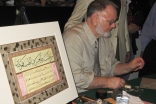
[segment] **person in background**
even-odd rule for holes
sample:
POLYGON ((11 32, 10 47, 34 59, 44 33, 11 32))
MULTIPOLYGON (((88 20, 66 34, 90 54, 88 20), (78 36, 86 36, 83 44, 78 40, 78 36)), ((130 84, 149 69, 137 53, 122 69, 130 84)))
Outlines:
POLYGON ((136 44, 136 39, 139 38, 139 34, 140 34, 139 32, 141 29, 145 20, 145 15, 144 11, 141 6, 143 6, 143 5, 140 0, 131 0, 130 4, 129 5, 128 14, 127 12, 128 24, 128 29, 130 38, 131 48, 131 56, 130 60, 132 60, 135 56, 137 52, 138 48, 136 44))
MULTIPOLYGON (((128 61, 130 58, 130 46, 129 37, 127 19, 127 13, 126 0, 112 0, 118 7, 117 11, 118 17, 118 18, 116 22, 116 28, 111 31, 112 37, 111 35, 110 39, 113 45, 115 56, 116 54, 116 58, 122 62, 128 62, 128 61)), ((70 18, 68 20, 64 27, 64 31, 65 31, 70 28, 80 23, 85 20, 86 16, 87 8, 90 3, 95 0, 77 0, 76 3, 75 7, 70 18)))
POLYGON ((144 65, 143 70, 139 71, 139 77, 143 77, 143 76, 151 74, 156 73, 156 2, 155 2, 148 15, 148 17, 147 17, 142 29, 141 33, 140 37, 141 35, 141 40, 142 50, 141 54, 142 58, 145 60, 145 67, 144 65))
POLYGON ((87 16, 86 21, 64 31, 63 35, 63 39, 64 41, 67 54, 75 82, 78 92, 82 92, 90 89, 101 88, 108 88, 115 89, 123 87, 125 85, 125 81, 121 78, 116 76, 119 76, 130 72, 139 70, 140 69, 144 66, 144 62, 142 58, 136 58, 130 62, 128 63, 120 63, 122 62, 116 60, 114 52, 114 49, 111 42, 110 41, 109 37, 111 36, 110 31, 116 27, 115 23, 117 19, 117 9, 116 11, 117 6, 111 1, 107 0, 95 0, 89 4, 87 11, 87 16))

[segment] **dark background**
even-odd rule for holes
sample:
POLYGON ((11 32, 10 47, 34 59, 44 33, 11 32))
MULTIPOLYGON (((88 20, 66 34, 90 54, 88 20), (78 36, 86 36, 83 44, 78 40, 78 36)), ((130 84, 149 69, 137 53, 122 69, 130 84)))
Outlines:
MULTIPOLYGON (((46 6, 44 7, 38 6, 40 7, 30 6, 26 6, 25 8, 25 12, 30 22, 30 24, 35 23, 50 22, 54 21, 58 21, 60 26, 61 32, 63 32, 63 30, 64 26, 68 19, 70 17, 74 7, 50 7, 46 6)), ((16 17, 16 9, 18 9, 21 7, 13 6, 0 6, 0 26, 10 26, 14 25, 16 17)))

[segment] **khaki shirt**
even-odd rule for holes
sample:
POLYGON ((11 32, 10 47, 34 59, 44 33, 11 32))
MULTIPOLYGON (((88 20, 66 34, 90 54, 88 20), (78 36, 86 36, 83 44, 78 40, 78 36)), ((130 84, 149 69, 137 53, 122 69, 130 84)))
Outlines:
MULTIPOLYGON (((94 66, 94 52, 95 42, 97 39, 88 26, 86 22, 84 22, 65 31, 63 35, 63 37, 66 49, 70 64, 71 68, 74 78, 76 86, 78 90, 78 92, 81 92, 90 85, 93 80, 94 76, 93 68, 94 66)), ((101 72, 101 76, 103 76, 108 77, 113 76, 113 72, 115 68, 116 64, 121 63, 115 59, 115 55, 113 49, 113 47, 109 39, 109 38, 100 37, 99 40, 99 57, 101 72)))

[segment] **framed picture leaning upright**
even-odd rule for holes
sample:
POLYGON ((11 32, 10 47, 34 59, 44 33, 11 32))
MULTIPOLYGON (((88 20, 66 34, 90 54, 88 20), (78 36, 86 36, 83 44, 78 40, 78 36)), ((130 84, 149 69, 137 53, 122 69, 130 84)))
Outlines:
POLYGON ((1 103, 6 104, 39 104, 37 103, 44 104, 64 104, 74 99, 78 96, 71 71, 68 59, 66 53, 63 41, 58 22, 46 22, 48 23, 43 23, 24 25, 13 26, 3 27, 0 28, 0 36, 1 34, 0 43, 0 79, 1 85, 0 92, 0 96, 1 103))

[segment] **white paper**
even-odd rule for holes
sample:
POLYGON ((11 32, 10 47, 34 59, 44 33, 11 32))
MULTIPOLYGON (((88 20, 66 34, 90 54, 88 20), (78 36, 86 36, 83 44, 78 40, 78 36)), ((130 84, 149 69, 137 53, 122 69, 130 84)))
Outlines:
POLYGON ((140 98, 129 94, 127 92, 123 91, 123 95, 125 95, 129 97, 129 104, 144 104, 140 98))

